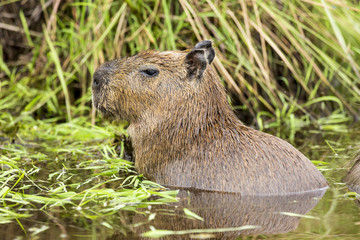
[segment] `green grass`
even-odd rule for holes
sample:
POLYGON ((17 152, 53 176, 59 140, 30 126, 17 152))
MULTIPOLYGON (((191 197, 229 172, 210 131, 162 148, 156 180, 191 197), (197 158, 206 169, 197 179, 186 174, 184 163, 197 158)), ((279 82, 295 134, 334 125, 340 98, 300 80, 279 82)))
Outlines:
MULTIPOLYGON (((115 149, 115 145, 111 144, 114 133, 124 131, 110 126, 103 128, 92 126, 87 122, 80 118, 75 119, 67 123, 58 124, 53 120, 44 121, 34 120, 29 117, 19 122, 22 126, 18 130, 15 138, 5 140, 0 143, 0 162, 1 166, 0 177, 0 223, 5 224, 16 220, 21 227, 25 218, 31 218, 35 209, 46 214, 53 214, 59 207, 68 215, 77 216, 71 221, 77 221, 82 218, 94 221, 98 220, 109 226, 116 226, 110 221, 119 216, 119 211, 136 211, 140 208, 144 208, 150 205, 177 201, 176 196, 177 191, 168 191, 159 185, 144 179, 134 171, 132 163, 122 159, 122 152, 118 153, 115 149), (149 196, 157 196, 156 200, 149 200, 149 196)), ((30 229, 24 229, 25 234, 30 229)))
MULTIPOLYGON (((98 117, 91 105, 91 77, 97 67, 103 62, 114 58, 128 56, 147 49, 169 50, 192 48, 199 40, 213 39, 217 56, 213 63, 229 94, 229 100, 239 116, 245 123, 276 134, 295 143, 304 130, 335 136, 349 131, 349 125, 358 115, 360 108, 360 8, 357 1, 327 1, 323 0, 277 1, 254 0, 248 1, 181 0, 177 1, 161 0, 111 1, 64 1, 56 8, 52 5, 45 7, 45 1, 39 1, 43 8, 42 17, 38 22, 31 24, 29 11, 19 8, 17 31, 24 40, 20 43, 25 51, 15 59, 9 60, 5 53, 8 45, 0 45, 0 140, 0 174, 0 223, 16 222, 26 232, 30 231, 21 225, 25 219, 31 219, 35 209, 50 215, 60 209, 64 209, 68 216, 79 216, 72 220, 81 222, 83 218, 101 222, 104 227, 111 229, 120 218, 118 210, 137 212, 137 208, 145 208, 153 204, 176 201, 176 191, 168 191, 137 174, 131 163, 122 159, 113 141, 116 135, 127 134, 122 124, 111 124, 98 117), (149 200, 151 195, 157 195, 157 201, 149 200)), ((21 2, 15 0, 0 3, 0 7, 21 2)), ((328 167, 320 155, 313 161, 328 167)), ((9 28, 14 24, 5 22, 0 28, 9 28)), ((147 234, 160 234, 163 232, 153 229, 147 234)), ((182 234, 176 231, 167 234, 182 234)))
POLYGON ((326 130, 330 129, 343 131, 348 122, 358 115, 360 98, 359 81, 360 43, 358 25, 360 21, 359 8, 354 1, 335 2, 317 1, 286 1, 280 4, 275 1, 224 1, 219 5, 212 0, 196 1, 189 0, 173 1, 160 0, 138 1, 77 1, 64 3, 54 12, 56 19, 50 22, 51 8, 46 8, 45 24, 40 38, 33 37, 25 21, 27 16, 20 12, 21 26, 24 30, 24 44, 31 49, 29 63, 6 63, 0 55, 0 67, 3 72, 1 84, 1 109, 11 112, 13 116, 28 114, 45 117, 58 117, 62 120, 70 120, 79 116, 91 116, 91 94, 89 90, 91 75, 102 62, 118 57, 124 57, 149 48, 166 50, 191 48, 196 42, 205 39, 212 39, 217 49, 217 57, 214 64, 231 95, 232 103, 242 119, 251 124, 255 124, 261 129, 277 128, 286 129, 278 135, 292 139, 299 130, 310 127, 326 130))

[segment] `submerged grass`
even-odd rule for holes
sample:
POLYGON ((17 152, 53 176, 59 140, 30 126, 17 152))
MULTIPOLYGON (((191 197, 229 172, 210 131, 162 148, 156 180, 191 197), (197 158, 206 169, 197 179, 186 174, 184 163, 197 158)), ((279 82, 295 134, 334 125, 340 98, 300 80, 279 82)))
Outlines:
POLYGON ((59 207, 67 215, 77 216, 71 220, 75 222, 85 218, 92 221, 101 220, 103 226, 115 226, 112 219, 119 218, 119 211, 137 211, 150 205, 177 201, 176 197, 177 191, 167 191, 158 184, 145 180, 134 171, 132 163, 122 159, 122 151, 118 152, 111 143, 116 129, 111 126, 104 128, 92 126, 84 119, 78 118, 66 123, 58 124, 54 121, 37 121, 29 117, 19 122, 23 125, 18 130, 15 138, 4 138, 0 143, 0 164, 1 168, 0 175, 0 223, 5 224, 16 220, 26 234, 30 227, 23 227, 24 219, 32 217, 36 211, 48 215, 52 215, 57 212, 59 207))

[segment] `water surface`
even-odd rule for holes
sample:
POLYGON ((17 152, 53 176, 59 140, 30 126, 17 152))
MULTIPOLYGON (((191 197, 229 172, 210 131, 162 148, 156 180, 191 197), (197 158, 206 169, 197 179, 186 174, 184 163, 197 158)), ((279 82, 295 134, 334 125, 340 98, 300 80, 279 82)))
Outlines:
MULTIPOLYGON (((210 192, 181 190, 177 196, 179 201, 170 203, 158 196, 122 207, 119 202, 118 209, 113 209, 111 213, 104 210, 95 211, 96 206, 104 203, 92 203, 93 209, 80 209, 71 206, 47 205, 32 203, 31 208, 27 205, 17 205, 18 212, 29 213, 32 217, 20 218, 21 226, 15 219, 8 223, 0 224, 1 239, 142 239, 141 234, 160 233, 153 230, 169 230, 164 239, 185 239, 189 238, 204 239, 311 239, 360 239, 360 205, 353 188, 349 190, 343 180, 350 167, 349 161, 355 157, 357 151, 360 147, 360 132, 358 128, 354 128, 350 134, 346 133, 325 135, 311 134, 303 141, 299 140, 296 144, 301 151, 317 164, 322 162, 319 166, 331 186, 326 190, 315 191, 310 193, 285 196, 267 196, 259 197, 243 196, 210 192)), ((56 161, 41 160, 41 148, 37 148, 30 144, 24 146, 39 155, 39 163, 32 163, 41 167, 46 174, 65 165, 71 170, 72 180, 63 180, 77 183, 88 176, 92 170, 76 170, 78 164, 88 159, 80 159, 76 153, 66 155, 66 161, 56 154, 52 157, 61 159, 56 161)), ((32 180, 39 185, 47 179, 40 179, 43 173, 39 171, 32 180)), ((119 184, 115 182, 110 182, 103 186, 110 188, 119 189, 119 184)), ((23 192, 38 192, 37 188, 33 186, 23 192)), ((5 140, 1 144, 3 153, 6 153, 5 140)), ((83 183, 85 188, 86 184, 94 183, 83 183)), ((54 178, 54 182, 59 181, 54 178)))

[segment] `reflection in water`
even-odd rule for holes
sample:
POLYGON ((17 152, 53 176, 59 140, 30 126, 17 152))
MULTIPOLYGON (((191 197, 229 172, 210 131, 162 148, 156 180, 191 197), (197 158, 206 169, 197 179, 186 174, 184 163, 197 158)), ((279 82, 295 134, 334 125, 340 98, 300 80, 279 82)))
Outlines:
MULTIPOLYGON (((225 232, 212 234, 212 238, 219 239, 233 239, 238 236, 243 235, 284 233, 296 229, 301 217, 286 215, 286 213, 305 214, 313 208, 326 191, 326 189, 301 194, 282 196, 242 196, 235 194, 199 191, 188 191, 182 190, 178 195, 180 202, 173 205, 160 205, 155 209, 153 207, 151 212, 157 212, 156 217, 146 224, 136 229, 134 235, 139 235, 150 230, 149 226, 153 226, 157 229, 163 229, 176 231, 178 230, 220 228, 227 228, 240 227, 246 225, 256 225, 260 228, 244 230, 240 232, 225 232), (194 220, 184 217, 183 210, 184 206, 205 219, 204 221, 194 220)), ((147 222, 147 217, 137 213, 132 220, 133 223, 143 222, 147 222)), ((170 239, 182 239, 187 238, 183 235, 179 236, 174 235, 167 237, 170 239)), ((122 239, 120 235, 108 239, 122 239)), ((126 239, 132 238, 127 236, 126 239)))
MULTIPOLYGON (((301 217, 285 215, 284 212, 288 213, 305 214, 313 208, 324 194, 326 190, 322 190, 301 194, 282 196, 241 196, 236 194, 202 191, 189 191, 181 190, 178 195, 180 201, 172 204, 152 205, 151 212, 156 214, 155 218, 148 222, 148 215, 137 213, 126 211, 119 211, 121 224, 118 223, 118 228, 113 231, 108 231, 109 229, 99 227, 101 222, 94 221, 88 224, 92 225, 93 232, 89 236, 89 232, 73 224, 69 218, 62 219, 56 209, 52 209, 54 216, 51 216, 40 211, 34 212, 33 219, 37 219, 29 222, 25 219, 21 221, 27 230, 33 226, 39 228, 44 227, 48 228, 33 239, 60 239, 63 234, 63 239, 101 239, 115 240, 122 239, 141 239, 140 234, 150 230, 150 226, 154 226, 157 229, 164 229, 173 231, 195 229, 212 229, 241 227, 247 225, 254 225, 259 226, 259 228, 228 232, 213 233, 209 236, 213 239, 234 239, 238 236, 261 234, 268 234, 285 233, 290 231, 296 229, 301 217), (183 208, 186 207, 204 219, 204 221, 190 219, 184 216, 183 208), (118 233, 113 235, 114 231, 118 233), (143 225, 137 226, 142 223, 143 225)), ((1 224, 0 231, 3 234, 0 239, 11 240, 18 238, 22 231, 19 225, 11 224, 1 224)), ((188 239, 189 235, 172 235, 164 238, 167 239, 188 239)), ((31 239, 31 230, 27 232, 31 239)))

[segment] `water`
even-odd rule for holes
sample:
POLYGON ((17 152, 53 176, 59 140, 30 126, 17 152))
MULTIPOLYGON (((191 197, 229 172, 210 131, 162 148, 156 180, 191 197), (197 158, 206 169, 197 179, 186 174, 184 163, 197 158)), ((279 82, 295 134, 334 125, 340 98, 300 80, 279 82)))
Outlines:
MULTIPOLYGON (((110 215, 96 216, 95 206, 101 203, 92 203, 94 208, 91 215, 91 206, 85 218, 76 207, 48 206, 45 210, 42 204, 33 204, 30 218, 20 218, 22 225, 27 232, 27 237, 16 220, 9 223, 0 225, 1 239, 133 239, 143 239, 139 236, 146 232, 153 235, 164 233, 160 231, 153 231, 149 233, 150 229, 168 230, 166 239, 186 239, 190 238, 205 239, 303 239, 360 239, 360 202, 350 191, 342 179, 349 173, 347 163, 355 157, 360 141, 359 129, 355 129, 351 134, 342 134, 322 135, 310 134, 313 138, 306 138, 306 142, 298 142, 299 149, 312 160, 317 160, 328 163, 322 166, 322 170, 330 185, 327 190, 315 191, 310 193, 287 196, 253 197, 207 192, 181 190, 178 195, 179 202, 173 203, 149 205, 140 203, 125 211, 120 208, 110 215)), ((72 173, 77 182, 90 173, 74 169, 72 173)), ((61 168, 63 163, 59 163, 53 168, 61 168)), ((151 201, 155 201, 161 197, 152 197, 151 201)), ((18 213, 22 211, 22 207, 18 205, 18 213)), ((69 165, 75 165, 68 159, 69 165)), ((29 213, 29 207, 23 211, 29 213)), ((358 190, 352 186, 351 191, 358 190)), ((44 180, 38 179, 39 183, 44 180)))
MULTIPOLYGON (((158 215, 149 223, 157 229, 170 229, 174 231, 181 231, 191 229, 223 229, 218 233, 206 233, 207 236, 218 239, 233 239, 240 235, 241 236, 265 234, 284 233, 288 232, 297 228, 300 218, 294 216, 303 216, 317 204, 325 192, 325 190, 308 193, 288 196, 269 196, 267 197, 241 196, 234 194, 224 194, 211 192, 195 191, 183 191, 179 192, 180 202, 174 206, 180 206, 176 209, 173 205, 166 208, 159 206, 158 215), (181 211, 185 207, 203 218, 204 221, 185 218, 181 215, 181 211), (168 212, 172 210, 178 215, 174 215, 162 214, 168 212), (235 229, 241 225, 246 229, 239 231, 235 229)), ((199 234, 195 233, 178 236, 171 236, 171 238, 182 239, 191 236, 202 236, 205 234, 199 234)), ((135 221, 145 221, 141 215, 135 216, 135 221)), ((148 226, 143 226, 139 232, 145 232, 148 226)))

